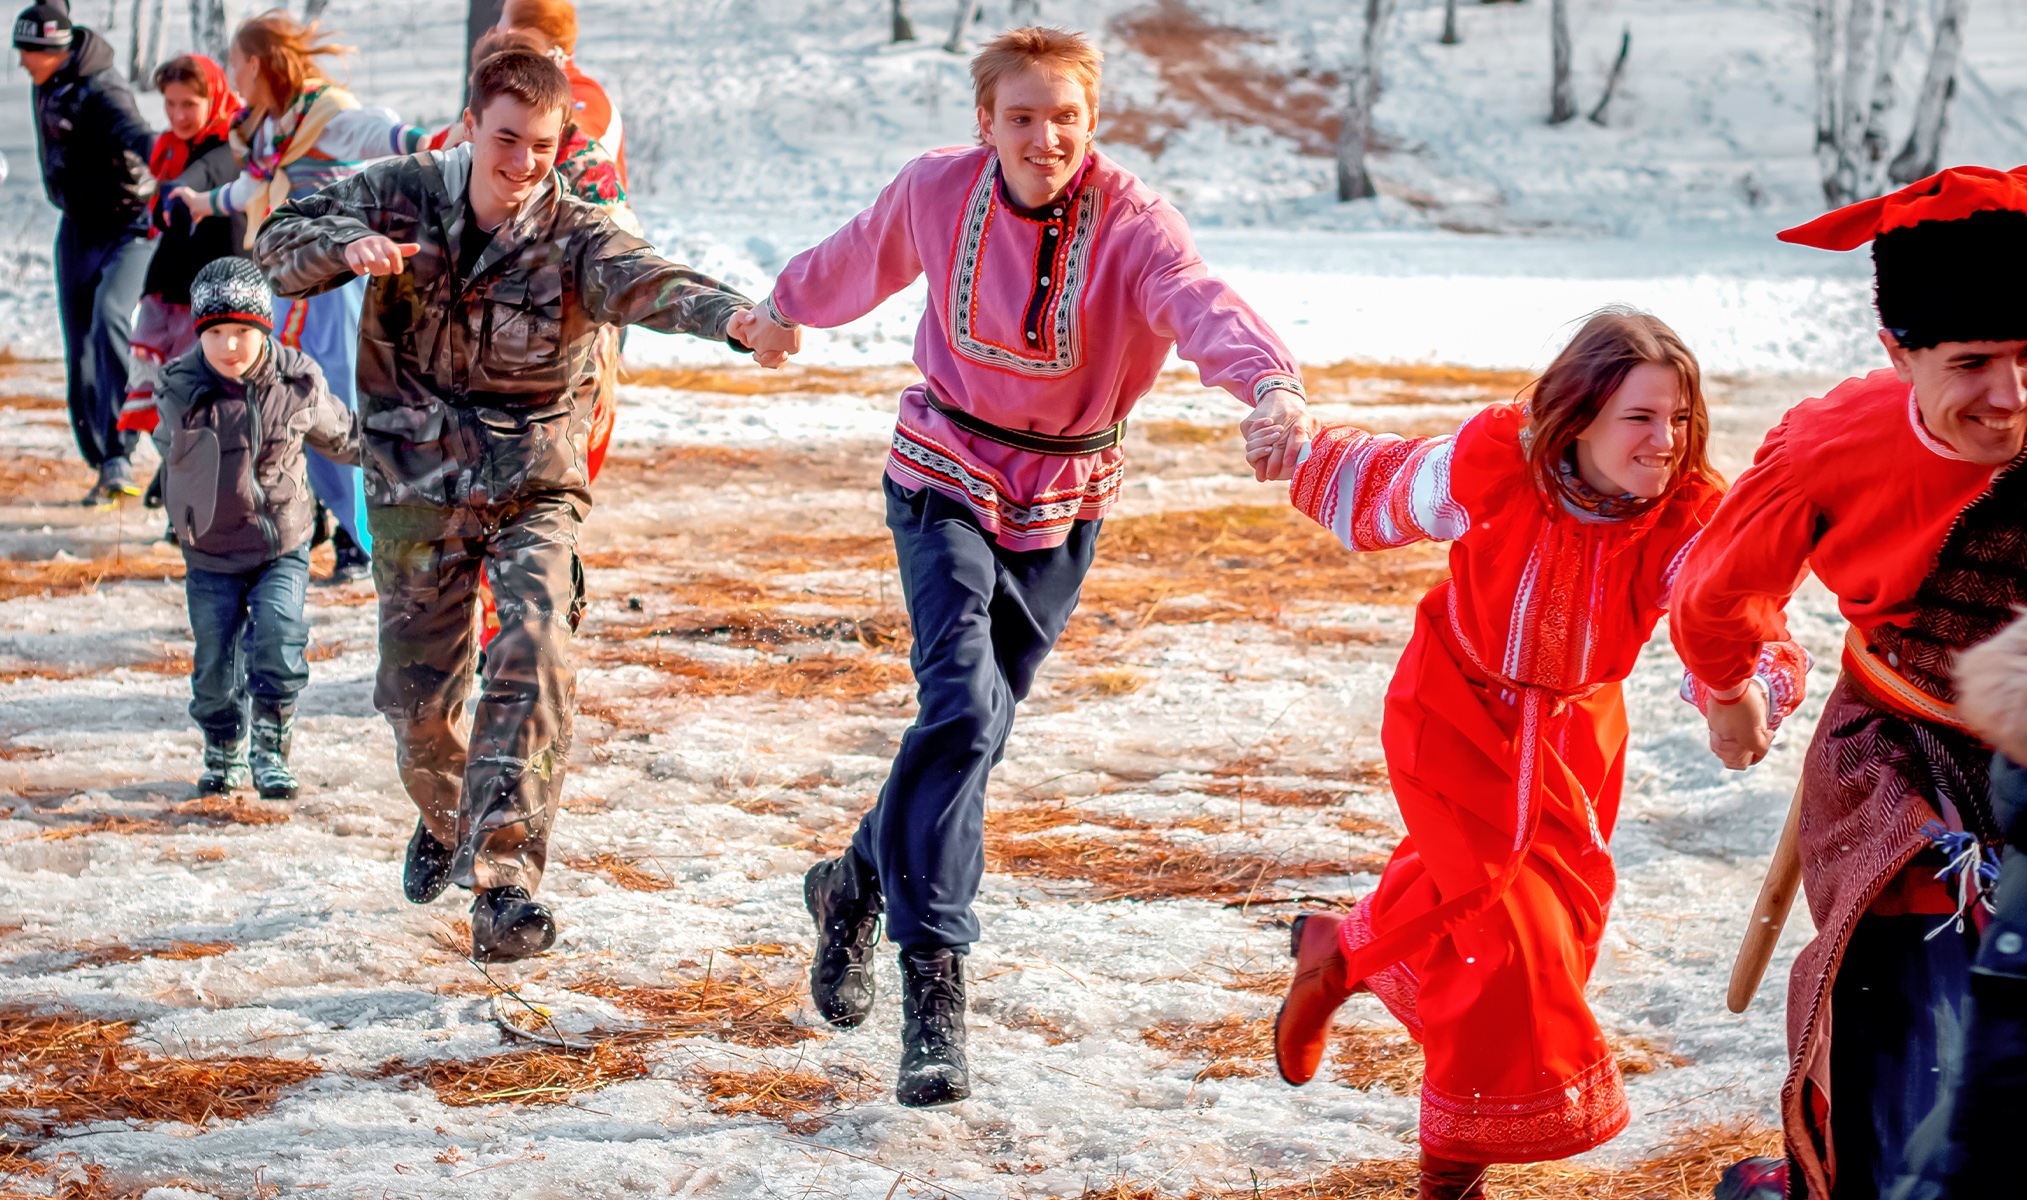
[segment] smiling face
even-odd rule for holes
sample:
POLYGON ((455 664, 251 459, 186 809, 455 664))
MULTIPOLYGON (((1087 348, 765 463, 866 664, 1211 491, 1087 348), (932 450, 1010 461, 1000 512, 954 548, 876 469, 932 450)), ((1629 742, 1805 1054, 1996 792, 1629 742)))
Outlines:
POLYGON ((1011 195, 1025 207, 1039 207, 1060 197, 1084 163, 1099 114, 1081 83, 1038 65, 999 81, 993 98, 994 110, 977 109, 982 141, 995 150, 1011 195))
POLYGON ((564 122, 563 109, 539 110, 510 95, 498 95, 477 116, 467 109, 464 118, 472 148, 473 170, 469 195, 475 214, 489 229, 513 215, 540 185, 555 164, 564 122))
POLYGON ((240 379, 260 358, 266 346, 267 334, 257 326, 234 322, 221 322, 205 329, 198 335, 205 359, 218 374, 228 379, 240 379))
POLYGON ((2027 341, 1947 342, 1917 351, 1903 348, 1890 333, 1880 334, 1900 380, 1913 386, 1917 409, 1926 430, 1968 461, 1984 465, 2002 465, 2020 454, 2027 436, 2027 341))
POLYGON ((1666 494, 1687 447, 1691 414, 1681 379, 1671 365, 1644 362, 1632 369, 1589 426, 1576 436, 1574 443, 1579 476, 1594 490, 1608 496, 1628 495, 1652 500, 1666 494))
POLYGON ((195 136, 201 128, 209 108, 209 100, 183 82, 168 82, 161 88, 164 105, 171 132, 177 137, 187 141, 195 136))

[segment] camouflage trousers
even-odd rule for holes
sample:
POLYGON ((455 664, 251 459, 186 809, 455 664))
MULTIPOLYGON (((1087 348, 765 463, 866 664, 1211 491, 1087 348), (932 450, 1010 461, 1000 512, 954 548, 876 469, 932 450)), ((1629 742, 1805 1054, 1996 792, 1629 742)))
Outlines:
POLYGON ((583 601, 582 571, 574 550, 580 518, 568 500, 539 498, 482 511, 480 536, 432 540, 404 539, 402 508, 371 509, 372 557, 381 619, 375 705, 393 726, 402 781, 433 838, 456 849, 452 880, 481 890, 516 885, 535 891, 546 865, 547 843, 561 794, 572 735, 575 675, 569 647, 583 601), (494 595, 500 629, 485 651, 481 691, 474 713, 466 715, 478 646, 481 573, 494 595))

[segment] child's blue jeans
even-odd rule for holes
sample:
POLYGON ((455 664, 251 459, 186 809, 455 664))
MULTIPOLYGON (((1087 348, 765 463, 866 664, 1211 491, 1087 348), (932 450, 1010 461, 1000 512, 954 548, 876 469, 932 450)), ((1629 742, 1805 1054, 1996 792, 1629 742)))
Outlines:
POLYGON ((309 678, 305 656, 308 634, 305 607, 309 570, 309 546, 305 544, 247 572, 222 574, 191 567, 186 571, 186 595, 195 644, 190 715, 213 743, 237 742, 246 730, 250 704, 266 715, 279 715, 289 709, 309 678))

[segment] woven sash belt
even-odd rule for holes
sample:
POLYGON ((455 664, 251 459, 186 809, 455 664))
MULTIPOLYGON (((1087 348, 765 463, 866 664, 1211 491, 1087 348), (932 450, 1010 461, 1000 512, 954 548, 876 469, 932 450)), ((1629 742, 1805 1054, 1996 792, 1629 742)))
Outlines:
POLYGON ((932 390, 927 393, 927 404, 957 427, 975 436, 1020 450, 1057 457, 1079 457, 1098 453, 1123 443, 1124 421, 1097 432, 1075 436, 1060 436, 1006 428, 983 420, 945 401, 932 390))

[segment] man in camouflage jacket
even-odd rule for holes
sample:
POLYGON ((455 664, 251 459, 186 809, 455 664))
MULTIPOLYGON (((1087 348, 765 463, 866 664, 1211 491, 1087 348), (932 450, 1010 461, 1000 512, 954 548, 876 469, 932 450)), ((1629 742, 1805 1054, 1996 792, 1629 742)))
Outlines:
POLYGON ((703 275, 665 260, 596 207, 563 193, 551 168, 570 93, 561 71, 542 55, 510 50, 482 62, 472 80, 469 142, 452 150, 382 160, 349 179, 279 209, 260 230, 255 253, 279 294, 293 299, 338 287, 358 273, 372 276, 362 316, 358 384, 364 474, 381 624, 376 704, 396 731, 401 777, 420 812, 404 883, 411 901, 428 902, 453 881, 474 887, 474 955, 488 960, 524 957, 553 943, 554 919, 528 895, 538 886, 571 743, 574 673, 568 646, 583 597, 576 534, 591 505, 585 463, 597 376, 592 353, 602 326, 631 324, 725 341, 727 321, 751 302, 703 275), (469 729, 464 714, 477 647, 475 618, 482 572, 492 588, 501 629, 484 654, 483 690, 469 729))

